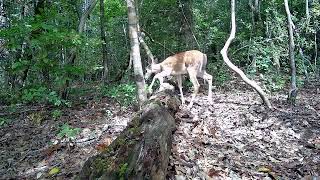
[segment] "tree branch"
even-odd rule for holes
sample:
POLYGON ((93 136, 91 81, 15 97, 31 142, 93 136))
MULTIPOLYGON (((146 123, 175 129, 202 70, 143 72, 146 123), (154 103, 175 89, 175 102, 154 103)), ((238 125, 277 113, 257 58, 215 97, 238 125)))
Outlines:
POLYGON ((254 81, 250 80, 244 73, 244 72, 233 64, 228 57, 227 52, 230 45, 232 41, 235 37, 236 28, 235 15, 235 0, 231 0, 231 20, 232 26, 230 35, 223 48, 220 52, 222 54, 224 61, 228 66, 228 67, 239 75, 243 81, 249 85, 256 90, 256 91, 260 96, 267 107, 270 109, 272 108, 271 104, 266 95, 259 85, 254 81))

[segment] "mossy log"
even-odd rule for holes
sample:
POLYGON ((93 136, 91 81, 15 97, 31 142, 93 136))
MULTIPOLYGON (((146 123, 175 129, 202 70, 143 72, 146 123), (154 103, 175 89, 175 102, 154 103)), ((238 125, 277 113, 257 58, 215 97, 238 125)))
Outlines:
POLYGON ((99 154, 88 159, 85 163, 77 179, 81 179, 85 180, 92 179, 105 179, 109 180, 118 179, 154 179, 159 180, 166 179, 169 157, 171 152, 172 136, 172 132, 175 128, 175 121, 173 117, 176 111, 178 110, 180 102, 176 95, 170 91, 165 91, 157 94, 150 100, 145 105, 143 109, 137 113, 127 127, 111 145, 99 154))

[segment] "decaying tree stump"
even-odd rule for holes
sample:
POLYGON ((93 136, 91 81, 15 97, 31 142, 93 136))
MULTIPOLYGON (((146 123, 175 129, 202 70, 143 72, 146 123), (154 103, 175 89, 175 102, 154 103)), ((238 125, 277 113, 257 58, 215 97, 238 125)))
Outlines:
POLYGON ((173 116, 178 109, 180 102, 177 96, 170 91, 166 90, 155 95, 152 99, 147 102, 142 110, 137 113, 128 126, 111 145, 99 154, 88 159, 85 163, 77 179, 82 179, 86 180, 91 179, 154 179, 158 180, 165 179, 171 150, 172 138, 172 132, 175 128, 175 121, 173 116))

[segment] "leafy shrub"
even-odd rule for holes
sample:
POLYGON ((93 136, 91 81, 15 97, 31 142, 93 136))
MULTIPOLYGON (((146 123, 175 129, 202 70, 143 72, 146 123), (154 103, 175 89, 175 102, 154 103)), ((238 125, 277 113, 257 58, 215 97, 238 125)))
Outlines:
POLYGON ((222 62, 216 62, 218 63, 214 63, 208 64, 207 70, 208 68, 208 73, 212 75, 214 80, 214 84, 217 85, 222 85, 227 81, 231 79, 230 73, 229 73, 227 69, 228 69, 226 65, 222 62))
POLYGON ((58 133, 58 137, 63 138, 63 137, 68 138, 72 138, 76 136, 76 135, 80 133, 81 129, 79 128, 73 128, 69 125, 67 124, 63 124, 60 128, 60 132, 58 133))
POLYGON ((11 104, 17 103, 19 98, 18 98, 17 94, 16 94, 12 92, 8 92, 5 90, 0 90, 0 104, 10 105, 11 104))
POLYGON ((10 122, 10 120, 5 118, 0 117, 0 127, 4 126, 10 122))
POLYGON ((70 104, 68 101, 61 99, 59 95, 54 91, 51 91, 44 87, 40 87, 42 86, 38 87, 25 89, 23 90, 21 98, 24 103, 34 103, 36 102, 41 103, 45 103, 47 102, 53 105, 58 107, 63 105, 70 106, 70 104))
POLYGON ((128 163, 123 163, 125 164, 121 164, 120 167, 119 172, 119 176, 121 180, 124 179, 125 179, 125 174, 128 168, 128 163))
POLYGON ((48 91, 47 90, 45 87, 38 87, 40 88, 35 88, 25 89, 23 90, 21 98, 23 102, 27 103, 34 102, 44 102, 45 98, 46 95, 48 91))
POLYGON ((131 84, 129 84, 109 85, 103 88, 102 89, 102 94, 108 97, 110 97, 116 100, 122 105, 126 106, 131 105, 136 102, 136 87, 135 85, 130 83, 131 84))
POLYGON ((55 109, 57 110, 54 110, 51 114, 53 119, 55 120, 62 116, 62 114, 61 110, 55 109))
POLYGON ((70 102, 67 101, 60 98, 60 96, 54 91, 50 92, 46 97, 46 98, 48 101, 50 103, 56 106, 66 105, 66 106, 70 107, 71 103, 70 105, 70 102))
POLYGON ((273 75, 269 77, 262 77, 262 79, 263 81, 266 86, 266 87, 269 91, 274 92, 282 90, 286 85, 288 78, 284 76, 278 75, 273 75))

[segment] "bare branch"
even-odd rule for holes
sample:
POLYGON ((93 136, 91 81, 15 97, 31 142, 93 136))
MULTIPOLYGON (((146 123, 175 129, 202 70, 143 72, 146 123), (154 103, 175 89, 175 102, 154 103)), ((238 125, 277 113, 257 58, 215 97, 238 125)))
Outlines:
POLYGON ((266 95, 259 85, 254 81, 250 80, 244 73, 244 72, 233 64, 228 57, 227 52, 230 45, 232 41, 235 37, 236 28, 235 15, 235 0, 231 0, 231 18, 232 26, 230 35, 223 48, 220 53, 222 54, 224 61, 228 66, 228 67, 239 75, 243 81, 255 89, 260 96, 267 107, 271 109, 272 108, 271 104, 266 95))

